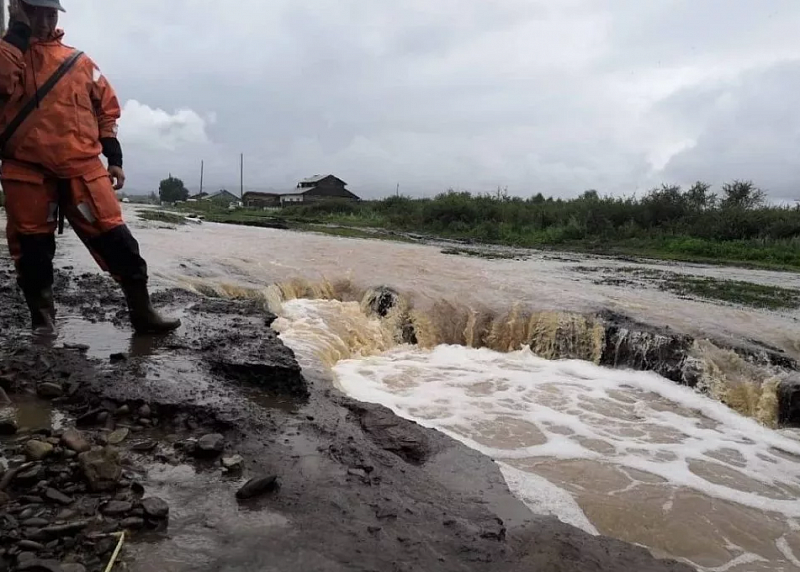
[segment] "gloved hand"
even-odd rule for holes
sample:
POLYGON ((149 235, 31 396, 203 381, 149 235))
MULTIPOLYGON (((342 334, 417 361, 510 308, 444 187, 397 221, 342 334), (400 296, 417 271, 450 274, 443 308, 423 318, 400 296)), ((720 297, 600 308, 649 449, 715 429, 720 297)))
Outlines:
POLYGON ((109 166, 108 171, 114 185, 114 190, 119 190, 123 188, 125 181, 125 175, 122 167, 118 166, 109 166))

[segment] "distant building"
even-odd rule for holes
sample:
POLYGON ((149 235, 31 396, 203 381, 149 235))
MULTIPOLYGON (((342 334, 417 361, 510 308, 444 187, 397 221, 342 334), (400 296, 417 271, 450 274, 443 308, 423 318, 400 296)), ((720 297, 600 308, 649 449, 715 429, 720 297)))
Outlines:
POLYGON ((253 192, 246 192, 243 196, 242 201, 244 206, 250 208, 264 208, 279 207, 281 204, 281 195, 277 193, 253 192))
POLYGON ((204 192, 200 192, 200 193, 193 195, 189 196, 187 200, 187 202, 196 202, 205 198, 208 197, 208 193, 204 192))
POLYGON ((347 183, 337 177, 330 175, 319 175, 305 179, 299 182, 293 192, 280 195, 280 203, 283 205, 288 204, 314 202, 324 200, 343 200, 360 201, 358 196, 346 189, 347 183))
POLYGON ((241 200, 237 196, 224 189, 222 189, 217 192, 210 194, 202 199, 204 200, 211 201, 217 203, 224 204, 237 203, 241 200))

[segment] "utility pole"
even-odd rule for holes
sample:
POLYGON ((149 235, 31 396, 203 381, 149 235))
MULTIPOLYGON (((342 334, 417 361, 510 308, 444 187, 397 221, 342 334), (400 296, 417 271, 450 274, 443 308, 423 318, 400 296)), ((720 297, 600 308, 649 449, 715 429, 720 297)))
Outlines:
POLYGON ((244 153, 240 154, 240 197, 243 201, 243 154, 244 153))
POLYGON ((399 197, 399 191, 400 185, 398 181, 396 189, 396 196, 399 197))
POLYGON ((200 181, 200 193, 202 194, 203 190, 204 174, 204 162, 205 161, 201 160, 200 181))

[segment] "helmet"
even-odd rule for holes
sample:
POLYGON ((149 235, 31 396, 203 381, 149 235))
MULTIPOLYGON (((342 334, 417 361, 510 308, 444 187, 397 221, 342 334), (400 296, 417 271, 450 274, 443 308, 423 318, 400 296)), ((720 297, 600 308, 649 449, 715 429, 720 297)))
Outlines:
POLYGON ((33 7, 50 8, 56 9, 65 13, 65 9, 61 6, 60 0, 21 0, 26 4, 33 7))

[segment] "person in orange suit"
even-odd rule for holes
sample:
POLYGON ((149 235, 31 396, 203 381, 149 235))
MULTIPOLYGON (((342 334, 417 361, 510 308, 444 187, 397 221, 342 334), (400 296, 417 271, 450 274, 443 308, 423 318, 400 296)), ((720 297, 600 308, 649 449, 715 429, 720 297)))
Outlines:
POLYGON ((36 103, 30 113, 2 145, 0 175, 6 199, 8 245, 16 266, 18 281, 31 313, 33 326, 36 331, 54 332, 53 259, 55 252, 55 231, 65 217, 103 270, 108 271, 119 284, 125 295, 133 328, 138 333, 164 333, 180 327, 180 320, 166 319, 154 311, 148 291, 147 264, 140 254, 139 245, 124 222, 116 192, 124 186, 123 152, 117 137, 117 122, 122 112, 115 91, 91 59, 62 43, 63 31, 56 28, 60 11, 64 10, 59 0, 17 0, 12 6, 11 25, 0 43, 0 132, 4 131, 28 102, 36 103), (44 83, 71 55, 79 55, 71 69, 41 99, 37 94, 44 83), (107 160, 107 169, 100 158, 101 152, 107 160))

